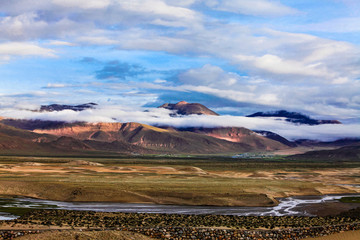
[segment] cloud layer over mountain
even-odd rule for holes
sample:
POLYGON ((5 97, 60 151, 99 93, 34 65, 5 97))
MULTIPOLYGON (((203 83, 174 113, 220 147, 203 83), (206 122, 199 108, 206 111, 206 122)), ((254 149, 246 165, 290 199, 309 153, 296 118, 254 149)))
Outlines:
POLYGON ((108 106, 99 108, 80 111, 67 110, 50 112, 37 112, 26 110, 22 110, 4 109, 0 111, 1 116, 24 119, 35 119, 72 122, 76 121, 95 122, 136 122, 159 126, 186 127, 243 127, 255 130, 263 130, 272 131, 281 135, 290 140, 303 139, 308 139, 326 141, 332 141, 341 138, 354 138, 359 137, 360 128, 360 124, 328 124, 312 126, 306 125, 296 125, 284 120, 278 120, 274 118, 253 118, 238 116, 232 116, 228 115, 220 116, 194 115, 174 117, 170 116, 171 111, 163 108, 150 108, 145 109, 141 108, 135 109, 127 107, 115 106, 108 106))

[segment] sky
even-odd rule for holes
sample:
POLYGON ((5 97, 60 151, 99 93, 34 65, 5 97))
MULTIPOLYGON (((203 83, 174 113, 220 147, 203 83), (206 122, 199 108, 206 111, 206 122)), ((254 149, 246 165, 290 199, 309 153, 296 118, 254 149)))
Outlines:
POLYGON ((44 103, 77 104, 93 102, 103 106, 141 110, 145 108, 153 108, 167 102, 174 103, 182 100, 200 103, 223 115, 243 116, 254 112, 284 109, 304 113, 316 118, 337 119, 354 123, 360 115, 360 3, 356 0, 139 0, 28 0, 6 1, 2 0, 0 6, 0 114, 26 115, 23 109, 35 109, 44 103))

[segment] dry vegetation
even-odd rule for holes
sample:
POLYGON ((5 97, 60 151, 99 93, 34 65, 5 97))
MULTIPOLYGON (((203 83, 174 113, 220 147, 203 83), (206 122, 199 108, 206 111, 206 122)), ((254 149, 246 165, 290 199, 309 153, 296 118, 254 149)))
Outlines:
POLYGON ((147 240, 152 238, 136 233, 120 231, 105 231, 95 232, 93 231, 83 232, 67 230, 68 231, 53 231, 45 232, 40 234, 32 235, 26 235, 15 239, 24 240, 59 240, 63 239, 70 240, 147 240))
POLYGON ((128 202, 143 202, 163 204, 214 205, 243 206, 263 206, 277 204, 274 198, 295 195, 313 195, 333 193, 352 193, 360 191, 354 186, 360 184, 359 166, 355 164, 349 165, 343 164, 341 169, 336 164, 314 163, 270 162, 264 161, 244 160, 202 159, 198 160, 152 158, 154 159, 103 159, 53 158, 9 157, 2 157, 0 161, 0 194, 9 195, 19 195, 44 199, 71 201, 105 201, 128 202))

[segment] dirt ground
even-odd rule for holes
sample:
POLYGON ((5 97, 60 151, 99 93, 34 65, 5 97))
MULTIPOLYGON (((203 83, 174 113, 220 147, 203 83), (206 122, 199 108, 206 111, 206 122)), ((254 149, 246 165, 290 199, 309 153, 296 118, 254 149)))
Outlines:
POLYGON ((314 238, 308 238, 305 240, 359 240, 360 238, 360 231, 347 231, 349 232, 344 232, 331 235, 322 237, 314 238))

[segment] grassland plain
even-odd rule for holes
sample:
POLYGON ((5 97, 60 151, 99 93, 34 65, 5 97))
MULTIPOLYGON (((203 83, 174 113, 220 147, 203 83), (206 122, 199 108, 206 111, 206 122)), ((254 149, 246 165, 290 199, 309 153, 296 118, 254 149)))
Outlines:
MULTIPOLYGON (((267 159, 235 159, 225 156, 157 156, 149 155, 147 156, 87 156, 58 156, 54 157, 4 156, 0 157, 0 194, 24 196, 45 199, 68 201, 98 201, 196 205, 239 206, 270 206, 278 204, 276 198, 294 195, 316 195, 332 193, 359 193, 360 177, 359 173, 360 163, 351 161, 339 162, 314 161, 310 159, 294 161, 285 157, 275 157, 267 159)), ((273 218, 239 218, 242 222, 246 219, 257 222, 264 220, 264 225, 254 232, 240 229, 247 229, 246 224, 224 225, 226 217, 213 217, 221 219, 220 225, 213 229, 197 229, 207 222, 194 217, 185 224, 176 229, 164 225, 161 229, 156 227, 172 215, 160 215, 161 219, 158 224, 149 225, 150 229, 140 227, 148 220, 142 220, 133 228, 123 225, 131 220, 119 221, 124 229, 159 238, 165 237, 169 234, 181 234, 191 239, 194 234, 200 237, 206 234, 237 236, 248 236, 250 240, 257 236, 289 234, 293 236, 317 236, 321 233, 329 234, 335 232, 357 229, 358 225, 343 225, 342 218, 336 218, 336 224, 332 227, 330 222, 316 224, 304 225, 305 229, 277 231, 285 226, 302 227, 298 224, 307 218, 278 218, 279 226, 265 225, 271 222, 275 223, 273 218), (270 229, 279 227, 272 232, 263 232, 262 228, 270 229), (191 226, 191 221, 195 221, 191 226)), ((110 227, 107 232, 80 232, 74 224, 64 228, 67 223, 62 223, 64 229, 60 233, 57 225, 59 221, 54 218, 60 215, 57 211, 52 221, 48 222, 51 211, 42 216, 40 211, 38 217, 47 216, 38 223, 29 217, 21 228, 21 221, 2 224, 2 229, 8 229, 5 233, 13 237, 15 227, 27 231, 37 229, 48 230, 53 228, 53 232, 44 232, 39 235, 28 235, 23 239, 107 239, 148 239, 144 236, 125 232, 112 231, 111 227, 113 222, 108 226, 95 224, 95 228, 99 226, 98 231, 110 227)), ((353 203, 344 203, 340 206, 336 205, 325 206, 321 209, 314 209, 314 214, 336 214, 354 207, 353 203)), ((80 224, 86 220, 76 221, 81 216, 94 221, 104 217, 101 223, 121 214, 102 214, 94 218, 82 213, 69 222, 80 224)), ((11 208, 2 210, 21 215, 36 216, 24 209, 11 208)), ((63 211, 69 214, 70 218, 78 213, 72 211, 63 211)), ((123 216, 134 216, 137 220, 141 215, 128 215, 123 216)), ((345 224, 358 223, 356 219, 345 224)), ((159 215, 149 215, 151 219, 159 215)), ((234 223, 232 216, 228 218, 234 223)), ((321 221, 327 218, 317 218, 321 221)), ((256 226, 251 222, 251 228, 256 226)), ((150 219, 145 213, 145 218, 150 219)))
POLYGON ((277 204, 276 198, 294 195, 316 195, 334 193, 354 193, 360 191, 356 186, 360 184, 359 168, 360 163, 354 162, 331 163, 310 161, 297 162, 284 158, 256 159, 233 159, 229 157, 213 156, 201 156, 189 157, 185 156, 171 157, 162 156, 86 157, 26 157, 4 156, 0 158, 0 194, 7 195, 15 195, 46 199, 66 201, 101 201, 197 205, 238 206, 269 206, 277 204))

